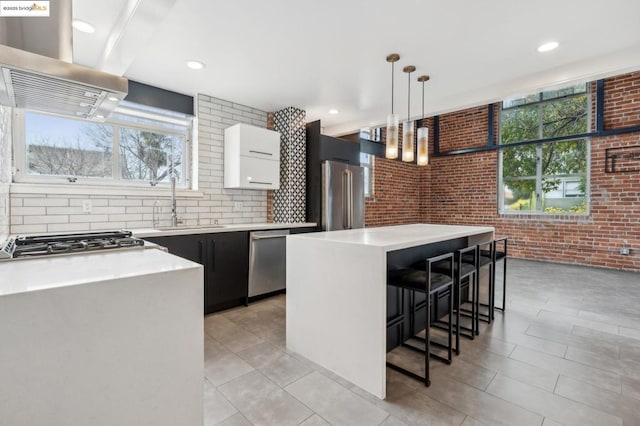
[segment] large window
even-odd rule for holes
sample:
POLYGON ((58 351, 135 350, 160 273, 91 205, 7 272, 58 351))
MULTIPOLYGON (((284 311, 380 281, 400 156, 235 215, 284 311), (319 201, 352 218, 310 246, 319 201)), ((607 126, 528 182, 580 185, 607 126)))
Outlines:
POLYGON ((503 101, 500 122, 501 145, 527 141, 544 140, 538 143, 522 144, 501 148, 500 160, 500 211, 505 212, 524 212, 561 214, 565 213, 578 214, 587 212, 589 139, 571 137, 589 132, 590 95, 585 84, 542 92, 503 101), (550 138, 554 140, 544 142, 550 138))
POLYGON ((17 112, 17 122, 23 125, 24 149, 16 149, 17 181, 36 181, 122 184, 154 186, 160 183, 169 183, 173 173, 181 186, 188 186, 188 151, 192 122, 190 118, 176 113, 130 104, 126 104, 113 113, 104 124, 27 111, 17 112))

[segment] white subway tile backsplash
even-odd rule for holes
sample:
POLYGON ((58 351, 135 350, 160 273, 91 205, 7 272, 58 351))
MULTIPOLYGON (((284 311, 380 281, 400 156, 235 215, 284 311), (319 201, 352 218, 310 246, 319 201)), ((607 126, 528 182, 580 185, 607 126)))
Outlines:
POLYGON ((120 200, 116 199, 110 199, 109 202, 109 206, 141 206, 142 204, 142 199, 138 198, 139 199, 133 198, 129 198, 120 200))
POLYGON ((23 225, 38 224, 43 224, 64 223, 69 223, 69 216, 65 215, 43 215, 41 216, 23 216, 23 225))
POLYGON ((16 234, 40 233, 47 232, 47 224, 26 225, 12 224, 11 225, 11 233, 16 234))
POLYGON ((88 223, 67 223, 63 224, 51 224, 47 225, 47 232, 76 232, 76 231, 80 232, 89 230, 90 228, 88 223))
MULTIPOLYGON (((59 215, 80 214, 84 214, 82 207, 71 207, 68 206, 64 207, 46 207, 46 215, 59 215)), ((93 211, 95 212, 95 208, 93 211)))
MULTIPOLYGON (((109 221, 109 215, 101 214, 100 215, 94 214, 85 214, 81 215, 68 215, 68 223, 80 223, 101 222, 105 222, 109 221)), ((50 217, 55 217, 54 215, 50 217)))
POLYGON ((22 201, 22 205, 27 206, 68 206, 70 201, 68 198, 53 198, 47 197, 45 198, 24 198, 22 201))
POLYGON ((46 207, 20 207, 12 205, 10 211, 12 216, 17 215, 25 216, 44 215, 46 214, 46 207))

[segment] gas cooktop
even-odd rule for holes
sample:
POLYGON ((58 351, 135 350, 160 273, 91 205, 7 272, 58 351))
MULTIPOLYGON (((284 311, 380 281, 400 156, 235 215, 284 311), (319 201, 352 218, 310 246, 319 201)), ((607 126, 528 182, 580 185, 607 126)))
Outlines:
POLYGON ((132 236, 131 231, 119 230, 117 231, 107 231, 28 236, 10 236, 0 247, 0 260, 16 259, 50 255, 79 254, 104 250, 123 249, 143 248, 144 240, 132 236))

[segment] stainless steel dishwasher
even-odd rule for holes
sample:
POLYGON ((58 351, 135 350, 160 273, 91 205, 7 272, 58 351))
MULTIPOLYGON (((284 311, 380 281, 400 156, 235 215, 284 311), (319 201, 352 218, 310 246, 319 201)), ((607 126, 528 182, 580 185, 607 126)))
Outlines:
POLYGON ((276 291, 281 290, 286 288, 286 237, 289 233, 289 230, 274 230, 272 231, 258 231, 250 233, 249 272, 249 278, 248 297, 253 297, 276 291))

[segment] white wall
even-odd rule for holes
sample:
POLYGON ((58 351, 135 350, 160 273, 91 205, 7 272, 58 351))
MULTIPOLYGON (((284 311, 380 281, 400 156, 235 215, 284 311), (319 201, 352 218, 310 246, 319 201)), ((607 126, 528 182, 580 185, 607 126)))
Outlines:
MULTIPOLYGON (((124 191, 103 191, 92 189, 80 191, 75 186, 73 195, 61 193, 40 193, 43 185, 36 189, 32 186, 13 185, 11 189, 10 233, 57 232, 94 230, 114 228, 139 228, 152 226, 152 213, 154 202, 158 199, 161 210, 160 226, 170 226, 170 198, 167 190, 149 191, 128 194, 124 191), (91 200, 92 213, 84 213, 82 206, 84 200, 91 200)), ((267 204, 266 191, 254 190, 227 190, 223 188, 223 132, 226 127, 240 122, 263 127, 267 127, 267 113, 250 107, 200 94, 196 101, 198 120, 198 176, 200 196, 178 196, 177 213, 188 225, 211 224, 215 221, 221 224, 266 222, 266 212, 267 204), (239 209, 237 203, 243 206, 239 209)))
POLYGON ((9 184, 11 180, 11 109, 7 107, 0 105, 0 235, 5 235, 9 233, 9 184))

